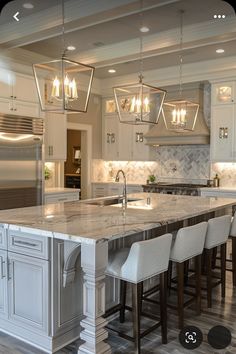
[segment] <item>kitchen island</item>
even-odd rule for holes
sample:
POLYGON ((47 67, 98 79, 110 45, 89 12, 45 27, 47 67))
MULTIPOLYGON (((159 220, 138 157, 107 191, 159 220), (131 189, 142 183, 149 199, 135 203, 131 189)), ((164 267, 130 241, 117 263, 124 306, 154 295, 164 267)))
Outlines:
MULTIPOLYGON (((110 197, 87 201, 79 201, 2 211, 0 213, 0 221, 4 244, 4 237, 9 237, 13 232, 21 236, 20 245, 24 243, 23 239, 29 234, 35 235, 35 239, 40 238, 69 241, 73 246, 71 252, 67 251, 66 266, 63 275, 63 284, 72 283, 75 276, 74 262, 81 251, 81 266, 83 270, 83 318, 80 323, 82 328, 79 336, 85 341, 78 349, 79 354, 111 353, 109 345, 104 341, 108 336, 105 326, 107 322, 103 317, 105 310, 105 270, 107 265, 109 244, 116 240, 133 238, 132 236, 149 230, 160 229, 163 233, 173 230, 175 225, 186 225, 230 212, 230 207, 236 203, 236 199, 208 198, 142 193, 128 195, 132 201, 128 202, 127 210, 123 212, 120 204, 113 198, 114 205, 109 205, 110 197), (103 203, 104 199, 108 202, 103 203)), ((77 289, 77 296, 82 293, 82 289, 77 289)), ((59 308, 54 308, 55 313, 59 308)), ((38 252, 42 251, 39 246, 38 252)), ((2 324, 0 329, 4 330, 2 324)), ((15 247, 12 242, 11 247, 15 247)))

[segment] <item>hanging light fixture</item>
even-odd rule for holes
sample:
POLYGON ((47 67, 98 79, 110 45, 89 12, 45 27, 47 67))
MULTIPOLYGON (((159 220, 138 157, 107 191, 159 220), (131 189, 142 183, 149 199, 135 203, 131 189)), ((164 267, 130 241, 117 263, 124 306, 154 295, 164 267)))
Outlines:
POLYGON ((43 111, 60 112, 80 112, 84 113, 87 112, 88 103, 90 95, 92 81, 94 73, 94 67, 87 65, 68 59, 66 56, 67 49, 65 43, 65 23, 64 0, 62 0, 62 58, 38 64, 33 64, 33 70, 40 102, 41 110, 43 111))
MULTIPOLYGON (((139 125, 144 124, 157 124, 158 122, 166 92, 166 91, 161 89, 144 83, 143 80, 143 39, 141 33, 140 40, 140 71, 138 77, 138 83, 131 84, 119 86, 113 88, 115 99, 116 107, 120 122, 122 123, 139 125)), ((143 11, 142 0, 140 1, 141 9, 140 14, 141 20, 141 24, 140 28, 144 27, 143 26, 143 11)))
POLYGON ((183 54, 183 16, 184 12, 182 9, 180 12, 180 52, 179 59, 180 57, 179 68, 179 100, 170 101, 164 103, 162 111, 165 124, 167 129, 179 132, 188 131, 193 131, 195 126, 199 108, 199 104, 186 100, 182 99, 182 76, 183 54))

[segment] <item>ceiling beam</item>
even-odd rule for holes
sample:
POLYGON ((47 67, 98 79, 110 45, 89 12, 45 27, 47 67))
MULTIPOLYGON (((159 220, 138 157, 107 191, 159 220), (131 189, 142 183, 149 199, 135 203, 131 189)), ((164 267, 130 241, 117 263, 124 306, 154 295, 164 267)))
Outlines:
MULTIPOLYGON (((66 26, 65 33, 69 33, 77 30, 87 28, 102 23, 117 19, 140 12, 140 0, 119 0, 119 5, 117 6, 117 0, 79 0, 70 0, 65 3, 65 22, 66 26)), ((15 23, 8 23, 0 26, 0 45, 3 45, 7 48, 19 47, 39 41, 61 35, 62 29, 61 9, 57 6, 53 6, 46 10, 34 13, 15 23)), ((157 0, 149 0, 145 4, 144 2, 143 11, 181 1, 182 0, 159 0, 157 4, 157 0)))

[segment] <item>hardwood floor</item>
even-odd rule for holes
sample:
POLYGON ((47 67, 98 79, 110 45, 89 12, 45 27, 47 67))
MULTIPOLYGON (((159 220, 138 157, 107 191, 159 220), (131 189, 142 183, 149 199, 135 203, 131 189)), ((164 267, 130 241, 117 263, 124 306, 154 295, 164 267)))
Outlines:
MULTIPOLYGON (((183 348, 178 341, 178 337, 179 331, 176 327, 178 322, 176 313, 172 310, 168 309, 168 345, 161 345, 160 329, 157 329, 142 340, 142 354, 203 354, 229 354, 236 353, 236 287, 232 288, 232 274, 227 271, 226 296, 224 303, 221 301, 220 292, 220 287, 213 289, 213 305, 212 309, 207 309, 206 304, 206 298, 203 299, 202 304, 203 310, 201 316, 196 316, 194 305, 185 310, 185 325, 196 325, 202 330, 204 338, 202 345, 197 349, 189 351, 183 348), (213 326, 218 324, 226 326, 231 331, 232 337, 232 341, 230 346, 223 350, 214 350, 207 342, 207 333, 213 326)), ((0 332, 0 354, 44 354, 42 351, 5 334, 0 332)), ((110 332, 108 341, 112 348, 112 353, 119 354, 134 354, 133 343, 127 341, 110 332)), ((79 343, 72 343, 71 345, 58 351, 57 354, 77 354, 76 349, 79 343)), ((127 321, 122 326, 127 333, 131 328, 131 322, 127 321)), ((111 323, 115 326, 120 326, 119 321, 115 320, 111 323)), ((154 313, 158 306, 154 306, 152 309, 154 313)), ((131 318, 130 314, 127 314, 127 319, 131 318)), ((176 298, 173 293, 171 299, 176 298)), ((143 325, 147 325, 146 320, 143 325)))

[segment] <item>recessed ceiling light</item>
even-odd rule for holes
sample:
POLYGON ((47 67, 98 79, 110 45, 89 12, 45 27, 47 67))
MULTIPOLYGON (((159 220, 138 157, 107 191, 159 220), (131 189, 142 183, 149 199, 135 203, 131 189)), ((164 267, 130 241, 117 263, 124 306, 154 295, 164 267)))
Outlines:
POLYGON ((221 54, 225 52, 225 50, 223 49, 218 49, 217 48, 216 53, 221 54))
POLYGON ((73 51, 77 48, 75 46, 69 45, 68 47, 67 45, 67 50, 72 51, 73 51))
POLYGON ((114 69, 109 69, 108 72, 111 73, 116 73, 116 70, 114 69))
POLYGON ((26 9, 33 9, 34 7, 35 6, 31 3, 24 3, 22 6, 26 9))
POLYGON ((145 33, 149 32, 150 29, 148 27, 144 26, 143 25, 140 29, 140 32, 145 33))

